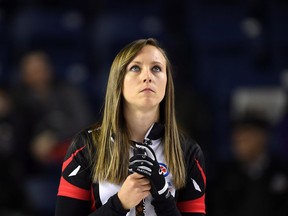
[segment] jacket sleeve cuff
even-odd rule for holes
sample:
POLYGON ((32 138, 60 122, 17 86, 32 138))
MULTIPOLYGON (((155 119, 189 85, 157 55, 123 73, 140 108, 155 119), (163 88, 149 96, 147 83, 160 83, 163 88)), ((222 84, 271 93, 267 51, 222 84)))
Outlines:
POLYGON ((120 215, 125 215, 131 210, 127 209, 129 210, 124 209, 118 196, 118 194, 113 195, 110 199, 110 206, 112 210, 116 213, 120 215))
POLYGON ((173 196, 171 194, 167 199, 157 200, 153 200, 151 203, 154 207, 156 213, 161 216, 163 215, 167 216, 166 215, 180 216, 181 215, 177 207, 173 196))

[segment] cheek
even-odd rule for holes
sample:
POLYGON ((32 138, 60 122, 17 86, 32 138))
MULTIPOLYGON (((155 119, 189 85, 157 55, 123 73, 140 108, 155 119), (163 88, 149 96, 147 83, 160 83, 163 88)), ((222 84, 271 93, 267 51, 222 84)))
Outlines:
POLYGON ((163 78, 163 79, 160 85, 159 86, 161 89, 161 91, 164 97, 166 91, 167 81, 167 77, 163 78))
POLYGON ((130 95, 132 94, 130 93, 133 88, 131 88, 134 82, 130 81, 132 80, 128 78, 130 77, 125 77, 123 81, 123 87, 122 94, 125 99, 129 98, 129 94, 130 95))

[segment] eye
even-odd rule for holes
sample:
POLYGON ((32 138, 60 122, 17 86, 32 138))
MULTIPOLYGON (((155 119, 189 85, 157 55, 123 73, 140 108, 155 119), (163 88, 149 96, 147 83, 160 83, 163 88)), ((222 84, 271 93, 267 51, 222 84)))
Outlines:
POLYGON ((136 65, 132 65, 134 66, 130 67, 130 71, 139 72, 140 71, 140 67, 136 65))
POLYGON ((154 66, 152 69, 153 72, 161 72, 162 71, 161 67, 157 66, 154 66))

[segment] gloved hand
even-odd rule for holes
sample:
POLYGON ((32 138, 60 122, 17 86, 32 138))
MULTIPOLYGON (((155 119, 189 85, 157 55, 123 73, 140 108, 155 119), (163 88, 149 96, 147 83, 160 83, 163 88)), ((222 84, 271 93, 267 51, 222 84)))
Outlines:
POLYGON ((139 174, 143 175, 149 179, 150 180, 152 197, 156 200, 162 200, 166 199, 170 197, 170 193, 168 188, 168 184, 165 179, 163 172, 160 168, 159 163, 158 163, 154 152, 152 148, 149 146, 145 144, 138 144, 138 142, 135 146, 134 152, 134 156, 130 159, 129 171, 131 172, 135 172, 139 174))

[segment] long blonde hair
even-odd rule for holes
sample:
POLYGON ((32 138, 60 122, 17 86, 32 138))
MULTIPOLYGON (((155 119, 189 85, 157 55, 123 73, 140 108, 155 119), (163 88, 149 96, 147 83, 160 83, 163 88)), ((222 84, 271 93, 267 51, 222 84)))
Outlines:
POLYGON ((184 161, 175 114, 174 99, 174 87, 172 75, 172 66, 165 51, 161 48, 156 40, 152 38, 136 40, 125 46, 116 56, 111 66, 106 93, 102 120, 99 126, 102 129, 93 131, 93 142, 96 147, 95 162, 93 165, 93 180, 98 182, 106 180, 112 183, 119 184, 123 182, 128 175, 129 155, 130 144, 125 121, 123 115, 123 95, 122 97, 123 82, 127 66, 144 46, 149 45, 155 46, 162 53, 166 60, 167 70, 167 80, 166 93, 160 105, 160 122, 165 125, 165 134, 163 139, 164 147, 164 155, 168 166, 173 177, 173 182, 176 188, 180 188, 184 186, 186 177, 184 161))

